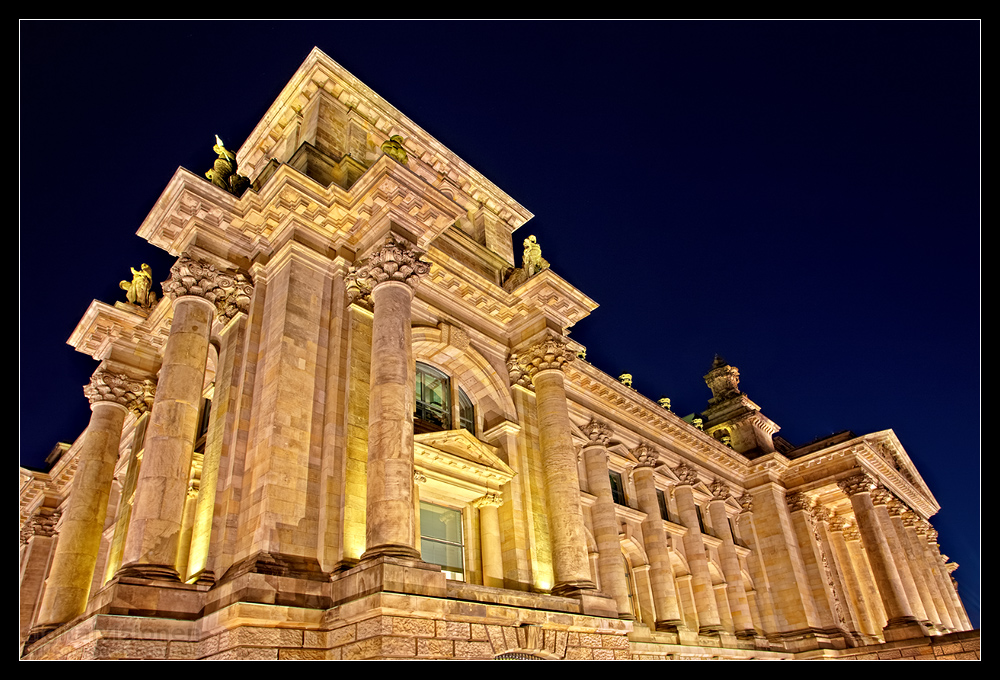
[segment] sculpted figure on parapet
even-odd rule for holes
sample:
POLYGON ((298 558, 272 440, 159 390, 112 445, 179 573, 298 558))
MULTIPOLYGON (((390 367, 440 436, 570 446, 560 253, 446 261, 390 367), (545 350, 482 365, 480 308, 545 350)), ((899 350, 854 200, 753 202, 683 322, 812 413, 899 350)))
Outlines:
POLYGON ((420 259, 423 253, 408 242, 390 233, 387 237, 382 247, 375 251, 356 266, 352 266, 345 279, 347 291, 350 301, 371 305, 371 292, 378 284, 389 281, 403 282, 412 287, 416 286, 422 276, 429 272, 430 264, 420 259))
POLYGON ((139 270, 130 267, 133 277, 131 281, 124 280, 120 282, 120 288, 126 291, 126 299, 132 304, 148 310, 155 306, 158 297, 152 290, 152 277, 150 265, 144 263, 139 270))
POLYGON ((170 278, 162 284, 163 291, 173 299, 187 295, 192 295, 202 297, 215 304, 217 318, 225 323, 232 319, 238 313, 247 313, 253 292, 253 283, 244 275, 237 272, 223 271, 211 264, 196 260, 183 254, 171 268, 170 278))
POLYGON ((148 379, 140 380, 132 378, 123 373, 115 373, 100 369, 91 376, 91 382, 84 386, 84 393, 92 405, 102 401, 109 401, 125 407, 138 416, 150 409, 154 400, 155 386, 152 380, 148 379))

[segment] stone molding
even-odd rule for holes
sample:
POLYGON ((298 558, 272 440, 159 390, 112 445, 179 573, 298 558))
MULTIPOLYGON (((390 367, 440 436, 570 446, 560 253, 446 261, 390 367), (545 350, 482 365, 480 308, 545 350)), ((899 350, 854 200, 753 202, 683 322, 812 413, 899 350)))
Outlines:
POLYGON ((645 443, 641 443, 631 451, 636 460, 635 468, 644 467, 648 467, 654 470, 659 460, 659 452, 653 447, 645 443))
POLYGON ((419 259, 424 253, 405 240, 390 233, 381 247, 373 252, 356 266, 352 266, 345 279, 348 295, 351 302, 357 302, 370 307, 372 304, 371 293, 378 284, 389 282, 397 282, 404 283, 414 288, 422 277, 430 271, 430 264, 419 259))
POLYGON ((151 379, 140 380, 131 378, 123 373, 115 373, 104 370, 98 370, 91 377, 91 382, 83 387, 84 393, 92 406, 101 402, 110 402, 123 406, 137 416, 141 415, 150 409, 155 395, 155 384, 151 379))
POLYGON ((224 271, 211 264, 198 260, 183 254, 171 268, 169 279, 161 284, 164 294, 169 296, 172 300, 188 295, 201 297, 213 303, 216 309, 216 315, 219 320, 227 323, 239 313, 247 313, 253 292, 253 283, 244 275, 234 271, 224 271))

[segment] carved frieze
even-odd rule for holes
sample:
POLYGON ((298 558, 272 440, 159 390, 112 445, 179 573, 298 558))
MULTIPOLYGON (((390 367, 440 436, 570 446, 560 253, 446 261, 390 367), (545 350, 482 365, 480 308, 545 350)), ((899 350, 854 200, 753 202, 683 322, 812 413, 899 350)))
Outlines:
POLYGON ((91 377, 91 382, 84 386, 84 393, 92 405, 99 402, 108 401, 122 405, 138 416, 150 409, 154 400, 155 385, 151 379, 136 380, 122 373, 114 373, 103 370, 97 370, 91 377))
POLYGON ((226 323, 238 313, 247 313, 253 292, 253 283, 244 275, 238 272, 218 270, 214 265, 196 260, 184 254, 170 269, 170 279, 162 283, 164 293, 174 299, 188 295, 203 297, 215 305, 217 318, 226 323))

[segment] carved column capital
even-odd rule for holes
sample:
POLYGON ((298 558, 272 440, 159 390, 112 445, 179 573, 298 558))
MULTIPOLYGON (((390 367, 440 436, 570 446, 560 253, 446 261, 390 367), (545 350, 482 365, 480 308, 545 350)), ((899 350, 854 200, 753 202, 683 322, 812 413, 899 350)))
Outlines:
POLYGON ((749 491, 745 491, 738 499, 738 503, 739 502, 742 508, 742 513, 752 513, 753 509, 753 495, 749 491))
POLYGON ((420 259, 424 253, 405 240, 390 233, 381 247, 359 263, 351 268, 345 279, 347 291, 351 301, 371 302, 370 296, 375 287, 384 282, 400 282, 415 288, 421 277, 429 272, 430 264, 420 259))
POLYGON ((659 461, 659 452, 651 446, 642 442, 636 448, 632 450, 632 454, 637 458, 636 468, 643 467, 648 467, 653 470, 659 461))
POLYGON ((682 462, 673 470, 679 481, 677 486, 682 486, 686 485, 693 486, 699 482, 697 471, 686 463, 682 462))
POLYGON ((809 511, 813 503, 807 494, 800 492, 795 492, 786 494, 786 501, 791 512, 792 511, 809 511))
POLYGON ((606 447, 610 441, 613 431, 611 427, 605 423, 592 418, 589 423, 581 427, 581 431, 588 437, 589 442, 584 446, 598 445, 606 447))
POLYGON ((91 382, 83 387, 84 393, 92 406, 101 402, 109 402, 121 405, 138 416, 149 410, 153 402, 155 390, 155 385, 151 379, 140 380, 132 378, 123 373, 114 373, 110 371, 100 369, 91 375, 91 382))
POLYGON ((867 472, 861 471, 854 475, 838 481, 838 485, 845 494, 852 496, 863 493, 869 493, 876 485, 875 481, 867 472))
POLYGON ((169 279, 162 283, 162 290, 173 300, 185 296, 195 296, 204 298, 215 305, 217 319, 226 323, 239 313, 247 313, 253 292, 253 284, 245 275, 234 271, 223 271, 211 264, 194 259, 183 254, 171 268, 169 279))
POLYGON ((504 501, 502 493, 496 492, 490 492, 485 495, 473 501, 473 505, 478 509, 485 507, 499 507, 503 505, 504 501))
POLYGON ((730 495, 730 487, 724 480, 716 479, 710 484, 713 500, 722 500, 724 501, 728 499, 730 495))

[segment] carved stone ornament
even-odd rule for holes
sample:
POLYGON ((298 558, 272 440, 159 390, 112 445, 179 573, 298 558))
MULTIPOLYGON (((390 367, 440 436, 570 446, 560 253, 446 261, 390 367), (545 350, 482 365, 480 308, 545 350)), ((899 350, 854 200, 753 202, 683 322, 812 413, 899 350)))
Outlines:
POLYGON ((642 443, 632 450, 632 454, 637 460, 635 467, 644 467, 655 468, 659 459, 659 454, 657 450, 648 444, 642 443))
POLYGON ((502 494, 495 492, 490 492, 472 502, 475 508, 489 507, 499 507, 503 505, 504 501, 502 494))
POLYGON ((812 503, 811 499, 805 493, 797 492, 786 494, 786 501, 789 507, 790 511, 809 511, 812 503))
POLYGON ((673 470, 679 481, 679 485, 688 485, 692 486, 696 485, 699 481, 698 475, 695 469, 685 463, 682 462, 673 470))
POLYGON ((742 512, 751 513, 753 510, 753 495, 748 491, 739 497, 738 501, 742 508, 742 512))
POLYGON ((862 471, 850 477, 838 481, 838 485, 845 494, 852 496, 863 493, 868 493, 875 488, 876 484, 875 480, 867 473, 862 471))
POLYGON ((91 382, 84 386, 84 394, 92 405, 99 402, 107 401, 122 405, 138 416, 147 411, 151 408, 155 394, 155 385, 152 380, 135 380, 124 374, 98 370, 91 377, 91 382))
POLYGON ((412 287, 416 286, 422 276, 429 272, 430 264, 419 259, 424 254, 406 241, 390 233, 381 247, 351 269, 345 278, 348 295, 352 302, 371 303, 370 293, 378 284, 390 281, 402 282, 412 287))
POLYGON ((408 156, 405 150, 404 145, 405 139, 399 135, 392 135, 390 138, 381 144, 381 149, 385 154, 404 166, 408 165, 408 156))
POLYGON ((712 493, 713 500, 722 500, 724 501, 728 499, 730 495, 730 486, 724 481, 716 478, 710 485, 710 489, 712 493))
POLYGON ((598 444, 606 447, 610 441, 613 431, 611 427, 605 423, 592 418, 589 423, 581 427, 581 431, 587 436, 591 444, 598 444))
MULTIPOLYGON (((562 369, 564 364, 574 360, 575 356, 567 347, 566 343, 553 337, 544 341, 531 346, 516 358, 517 367, 521 374, 516 383, 524 385, 523 379, 532 380, 539 371, 551 369, 562 369)), ((512 384, 515 383, 512 370, 512 384)), ((508 369, 511 364, 508 360, 508 369)), ((516 356, 512 354, 512 359, 516 356)))
POLYGON ((217 318, 225 323, 232 319, 237 313, 247 313, 253 292, 253 283, 244 275, 234 271, 222 271, 213 265, 196 260, 183 254, 170 269, 171 278, 162 284, 163 291, 173 299, 187 295, 203 297, 215 305, 217 318))

